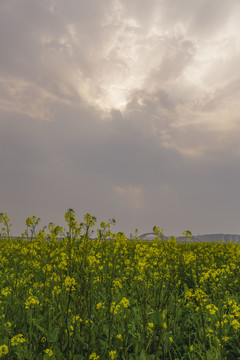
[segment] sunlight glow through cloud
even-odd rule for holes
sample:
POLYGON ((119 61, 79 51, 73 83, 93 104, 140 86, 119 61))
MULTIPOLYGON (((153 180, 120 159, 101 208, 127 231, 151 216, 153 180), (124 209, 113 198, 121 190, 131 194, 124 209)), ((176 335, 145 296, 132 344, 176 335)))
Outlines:
POLYGON ((119 1, 118 5, 103 27, 108 33, 105 43, 95 54, 96 59, 96 66, 93 74, 89 78, 85 77, 84 73, 80 76, 76 73, 75 86, 80 96, 86 101, 98 107, 104 111, 109 111, 113 108, 124 111, 133 93, 142 89, 150 94, 158 91, 159 87, 165 86, 172 90, 173 97, 175 92, 173 81, 177 79, 185 86, 194 87, 195 91, 190 96, 188 103, 195 102, 195 92, 198 97, 200 91, 202 91, 201 97, 213 93, 217 86, 224 86, 228 78, 217 78, 214 82, 211 75, 216 63, 223 67, 237 51, 233 43, 236 36, 236 25, 232 19, 223 30, 224 32, 210 38, 196 41, 193 36, 189 36, 186 28, 180 23, 175 26, 172 33, 170 29, 166 32, 159 24, 159 18, 155 16, 150 27, 144 28, 134 19, 125 17, 119 1))
POLYGON ((80 1, 70 0, 31 1, 8 0, 0 2, 0 117, 1 205, 22 213, 21 203, 26 214, 29 208, 38 210, 42 206, 45 212, 62 214, 67 206, 97 211, 107 217, 115 210, 131 232, 130 222, 144 221, 145 230, 161 219, 178 232, 190 223, 198 230, 204 221, 213 232, 218 231, 219 222, 239 231, 240 133, 240 35, 240 3, 236 0, 161 0, 84 0, 80 1))

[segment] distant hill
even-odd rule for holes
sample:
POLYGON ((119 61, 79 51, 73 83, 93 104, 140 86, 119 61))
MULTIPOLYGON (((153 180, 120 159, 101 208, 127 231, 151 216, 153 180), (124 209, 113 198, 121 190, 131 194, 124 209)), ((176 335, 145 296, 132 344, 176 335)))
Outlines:
POLYGON ((234 242, 240 242, 240 235, 234 234, 207 234, 203 235, 195 235, 194 238, 195 238, 202 242, 214 242, 219 241, 217 242, 222 242, 223 240, 227 242, 229 241, 234 242))
MULTIPOLYGON (((240 235, 234 234, 205 234, 203 235, 193 235, 191 241, 196 242, 222 242, 223 240, 226 242, 230 241, 232 242, 236 242, 240 243, 240 235)), ((153 240, 157 236, 153 233, 146 233, 141 235, 138 237, 142 240, 153 240)), ((179 241, 184 241, 187 239, 183 236, 178 236, 175 238, 179 241)), ((169 238, 165 235, 163 240, 167 240, 169 238)))

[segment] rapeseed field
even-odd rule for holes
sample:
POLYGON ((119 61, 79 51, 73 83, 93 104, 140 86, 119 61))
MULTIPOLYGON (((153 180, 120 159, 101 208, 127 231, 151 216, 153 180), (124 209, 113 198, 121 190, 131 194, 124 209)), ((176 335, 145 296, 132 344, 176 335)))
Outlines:
MULTIPOLYGON (((67 230, 50 223, 47 228, 37 231, 40 220, 34 216, 26 220, 26 233, 20 238, 10 238, 11 224, 6 213, 0 214, 1 229, 0 248, 0 359, 41 360, 39 359, 72 360, 156 359, 173 360, 189 359, 196 360, 240 359, 240 248, 238 244, 230 243, 178 243, 173 236, 167 241, 162 241, 162 233, 156 226, 153 231, 158 235, 154 241, 145 242, 134 239, 128 241, 123 233, 113 233, 110 226, 115 221, 101 222, 95 240, 90 239, 97 219, 87 213, 81 223, 77 221, 73 210, 69 209, 65 216, 67 230)), ((191 234, 186 232, 190 240, 191 234)))

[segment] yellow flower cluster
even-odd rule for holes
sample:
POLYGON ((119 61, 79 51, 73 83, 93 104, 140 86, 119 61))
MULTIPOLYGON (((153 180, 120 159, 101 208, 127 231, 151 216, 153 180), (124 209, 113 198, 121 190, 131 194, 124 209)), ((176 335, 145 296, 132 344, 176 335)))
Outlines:
MULTIPOLYGON (((117 304, 116 302, 112 302, 111 307, 111 311, 115 316, 121 309, 121 305, 124 308, 128 308, 130 305, 130 303, 128 299, 124 297, 123 297, 121 301, 117 304)), ((99 307, 100 305, 101 304, 96 305, 99 307)))
POLYGON ((213 315, 218 311, 218 307, 213 304, 208 304, 207 306, 206 304, 206 309, 210 311, 208 312, 212 315, 213 315))
POLYGON ((70 291, 70 288, 72 291, 75 290, 77 289, 75 287, 76 283, 75 279, 69 276, 66 276, 65 280, 64 281, 64 285, 67 291, 70 291))
MULTIPOLYGON (((42 348, 51 347, 56 354, 50 349, 44 349, 44 360, 49 357, 66 358, 81 352, 80 357, 90 360, 104 359, 141 358, 141 351, 148 357, 176 359, 182 353, 184 358, 193 358, 196 354, 204 358, 206 348, 210 358, 219 358, 231 353, 237 358, 238 338, 240 327, 240 245, 234 244, 180 243, 173 238, 163 242, 161 231, 157 226, 154 230, 158 238, 154 241, 144 242, 139 239, 128 241, 123 233, 114 234, 110 232, 108 223, 102 222, 96 240, 90 240, 91 228, 95 223, 95 218, 86 213, 83 224, 76 221, 74 211, 70 209, 66 216, 68 228, 64 239, 59 239, 58 234, 63 235, 65 230, 52 224, 48 226, 49 236, 44 231, 36 232, 39 219, 35 217, 29 218, 26 223, 31 240, 15 239, 8 241, 2 236, 0 243, 0 327, 1 339, 8 345, 1 345, 0 352, 2 357, 6 355, 9 347, 10 357, 16 358, 19 351, 24 359, 27 339, 31 339, 33 349, 38 349, 39 341, 42 348), (35 330, 42 334, 37 341, 31 333, 35 330), (91 336, 91 347, 86 346, 91 336), (138 353, 136 344, 141 344, 140 349, 138 353), (189 335, 190 330, 196 333, 189 335)), ((186 232, 187 240, 191 236, 186 232)), ((32 358, 39 356, 35 353, 32 358)))
POLYGON ((11 338, 11 344, 13 347, 23 343, 27 341, 23 336, 23 334, 18 334, 11 338))
POLYGON ((231 326, 236 330, 240 329, 240 324, 239 320, 235 319, 233 319, 231 323, 231 326))
POLYGON ((39 302, 38 298, 34 296, 30 296, 25 302, 25 309, 29 309, 30 307, 34 307, 34 306, 39 304, 39 302))
POLYGON ((101 302, 100 302, 96 305, 96 309, 99 310, 106 308, 105 307, 103 303, 101 302))
POLYGON ((75 316, 73 316, 73 320, 72 321, 74 325, 76 322, 83 322, 83 319, 79 317, 81 316, 77 315, 75 316))
POLYGON ((1 294, 6 297, 7 296, 10 294, 11 294, 11 289, 9 287, 5 287, 7 288, 2 289, 1 294))
POLYGON ((99 358, 99 357, 95 352, 91 354, 90 353, 89 360, 98 360, 99 358))
POLYGON ((1 345, 0 348, 0 358, 8 354, 9 350, 7 345, 1 345))
POLYGON ((130 305, 130 303, 128 299, 124 297, 123 297, 121 301, 120 300, 120 305, 123 305, 124 308, 128 308, 130 305))
POLYGON ((150 321, 147 326, 147 330, 151 333, 153 332, 154 327, 154 323, 150 323, 150 321))
POLYGON ((117 357, 117 352, 112 350, 109 352, 110 359, 113 360, 117 357))
POLYGON ((44 351, 50 358, 53 354, 53 351, 50 349, 45 349, 44 351))

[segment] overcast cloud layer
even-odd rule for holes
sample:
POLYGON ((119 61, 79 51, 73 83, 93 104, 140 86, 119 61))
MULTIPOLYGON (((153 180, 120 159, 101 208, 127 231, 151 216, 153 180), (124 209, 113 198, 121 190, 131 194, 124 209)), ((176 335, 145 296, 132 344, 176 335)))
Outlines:
POLYGON ((51 221, 63 225, 64 213, 70 206, 81 216, 88 211, 100 220, 117 219, 115 230, 130 233, 137 227, 141 233, 151 231, 154 224, 164 228, 166 234, 177 235, 188 229, 195 233, 240 233, 240 101, 240 5, 238 0, 161 0, 100 0, 45 0, 41 1, 23 0, 1 0, 0 5, 0 211, 6 211, 13 221, 15 234, 23 231, 26 217, 34 215, 41 217, 43 225, 51 221))

